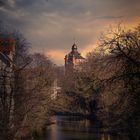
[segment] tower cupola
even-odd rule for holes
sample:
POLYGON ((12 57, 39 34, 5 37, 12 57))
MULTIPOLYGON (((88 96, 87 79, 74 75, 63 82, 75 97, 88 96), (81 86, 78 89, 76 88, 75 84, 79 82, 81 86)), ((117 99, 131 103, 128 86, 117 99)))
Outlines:
POLYGON ((74 43, 72 46, 72 52, 76 52, 77 50, 77 45, 74 43))

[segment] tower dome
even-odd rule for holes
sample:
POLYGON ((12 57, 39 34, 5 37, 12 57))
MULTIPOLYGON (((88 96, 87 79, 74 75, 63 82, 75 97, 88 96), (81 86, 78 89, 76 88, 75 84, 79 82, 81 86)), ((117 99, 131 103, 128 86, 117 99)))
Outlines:
POLYGON ((75 43, 72 45, 72 49, 73 53, 75 51, 77 51, 77 45, 75 43))

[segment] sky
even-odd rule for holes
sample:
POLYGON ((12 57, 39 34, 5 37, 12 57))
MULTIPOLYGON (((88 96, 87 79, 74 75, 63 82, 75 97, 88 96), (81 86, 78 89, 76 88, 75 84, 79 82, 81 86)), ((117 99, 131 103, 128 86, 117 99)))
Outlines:
POLYGON ((77 44, 80 53, 84 56, 89 52, 94 50, 97 46, 98 39, 101 33, 106 31, 111 26, 117 25, 120 21, 127 27, 132 28, 136 26, 140 21, 140 0, 0 0, 0 19, 4 24, 8 24, 10 27, 20 31, 25 37, 32 46, 31 52, 39 52, 43 53, 51 58, 56 64, 60 65, 64 65, 64 60, 65 54, 69 52, 74 42, 77 44))

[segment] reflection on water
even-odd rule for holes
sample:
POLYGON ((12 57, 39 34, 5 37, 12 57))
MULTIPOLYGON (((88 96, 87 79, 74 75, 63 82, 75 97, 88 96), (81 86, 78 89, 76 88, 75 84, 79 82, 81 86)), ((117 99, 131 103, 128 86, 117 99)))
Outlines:
POLYGON ((46 139, 44 140, 130 140, 127 137, 114 135, 105 134, 101 133, 101 132, 102 131, 97 128, 95 128, 94 122, 90 122, 89 120, 81 120, 80 118, 76 117, 62 117, 58 116, 54 118, 56 124, 50 126, 47 130, 46 139))

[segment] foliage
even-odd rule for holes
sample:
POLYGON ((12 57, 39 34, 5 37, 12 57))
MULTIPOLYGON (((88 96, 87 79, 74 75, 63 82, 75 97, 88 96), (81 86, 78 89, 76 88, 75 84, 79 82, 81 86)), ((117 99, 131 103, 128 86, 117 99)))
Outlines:
MULTIPOLYGON (((104 68, 104 70, 110 69, 111 73, 104 80, 105 85, 103 94, 102 95, 102 110, 100 110, 99 116, 104 123, 104 124, 109 126, 112 127, 116 126, 117 127, 127 128, 129 131, 132 138, 132 132, 139 130, 140 118, 139 119, 140 113, 139 115, 140 109, 139 111, 140 103, 140 85, 139 87, 140 79, 140 33, 139 35, 140 31, 139 25, 137 28, 133 30, 125 31, 118 27, 118 31, 112 34, 111 37, 106 36, 106 37, 101 38, 101 44, 100 46, 106 58, 107 65, 104 68), (113 110, 115 107, 115 111, 113 110), (110 102, 110 104, 107 103, 110 102)), ((137 133, 136 137, 139 134, 137 133)))
POLYGON ((64 106, 69 110, 76 112, 81 112, 85 114, 89 114, 96 115, 98 119, 102 122, 103 126, 111 130, 117 128, 113 131, 127 130, 133 139, 137 139, 139 137, 140 117, 139 111, 140 105, 140 52, 140 26, 132 30, 127 31, 122 29, 120 25, 116 30, 112 30, 106 35, 102 35, 99 41, 100 42, 99 47, 97 51, 89 53, 85 62, 80 65, 80 69, 74 70, 64 76, 62 89, 65 101, 67 98, 67 102, 64 102, 64 106))
POLYGON ((1 35, 7 36, 12 36, 15 40, 15 50, 10 61, 11 61, 10 67, 2 63, 1 62, 0 69, 1 67, 0 76, 1 81, 0 92, 0 131, 0 135, 2 139, 11 140, 25 136, 30 135, 30 132, 37 131, 41 131, 45 125, 48 120, 48 117, 50 113, 51 98, 50 97, 52 90, 53 83, 54 79, 54 65, 48 58, 41 54, 32 54, 34 55, 29 54, 29 50, 30 46, 24 37, 18 32, 9 32, 2 29, 1 30, 1 35))

